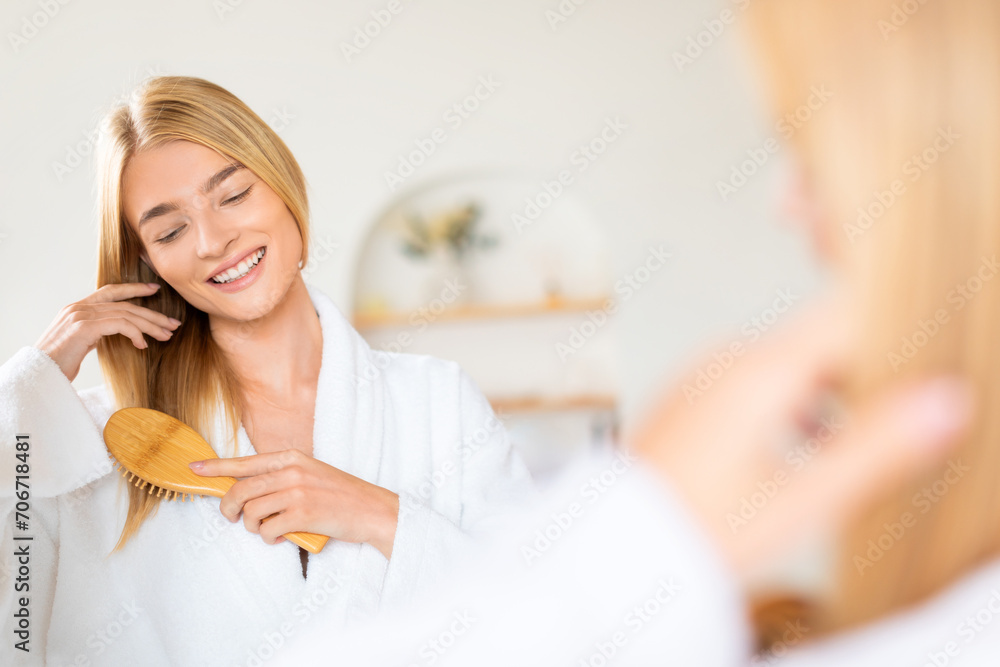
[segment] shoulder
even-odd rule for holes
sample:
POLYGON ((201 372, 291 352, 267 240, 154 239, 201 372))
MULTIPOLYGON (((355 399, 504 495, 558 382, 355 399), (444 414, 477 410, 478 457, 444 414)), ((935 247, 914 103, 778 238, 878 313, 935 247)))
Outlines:
POLYGON ((457 362, 423 354, 380 352, 380 356, 384 356, 380 363, 385 366, 385 379, 390 389, 411 388, 418 383, 424 383, 437 394, 450 392, 455 394, 456 398, 461 397, 468 399, 480 398, 485 401, 477 384, 457 362))
POLYGON ((486 433, 502 432, 502 424, 495 414, 490 403, 477 384, 459 363, 429 355, 406 353, 381 353, 387 356, 382 363, 386 364, 384 372, 385 385, 395 409, 414 410, 439 426, 448 423, 452 424, 463 433, 485 429, 486 433))

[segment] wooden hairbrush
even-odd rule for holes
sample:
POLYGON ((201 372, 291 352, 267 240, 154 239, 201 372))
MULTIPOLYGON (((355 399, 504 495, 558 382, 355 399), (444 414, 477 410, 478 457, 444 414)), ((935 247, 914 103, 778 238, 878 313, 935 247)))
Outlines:
MULTIPOLYGON (((171 500, 196 495, 208 495, 221 498, 236 482, 236 478, 226 476, 199 476, 188 467, 191 461, 219 458, 210 445, 192 428, 168 414, 148 408, 131 407, 116 411, 108 420, 103 433, 105 443, 112 461, 122 469, 122 475, 140 489, 148 487, 148 493, 171 500)), ((312 553, 319 553, 328 541, 328 536, 304 532, 293 532, 283 535, 286 539, 312 553)), ((261 520, 266 522, 275 514, 261 520)))

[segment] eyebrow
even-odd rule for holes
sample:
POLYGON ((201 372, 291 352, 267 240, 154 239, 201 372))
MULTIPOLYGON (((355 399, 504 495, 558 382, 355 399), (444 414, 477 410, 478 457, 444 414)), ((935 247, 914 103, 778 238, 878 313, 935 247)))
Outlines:
MULTIPOLYGON (((208 194, 222 183, 230 176, 237 171, 246 168, 243 164, 237 162, 229 165, 218 172, 208 179, 201 187, 201 193, 208 194)), ((144 212, 140 218, 137 227, 140 227, 145 223, 156 217, 161 216, 179 209, 178 204, 171 202, 166 202, 153 207, 144 212)))

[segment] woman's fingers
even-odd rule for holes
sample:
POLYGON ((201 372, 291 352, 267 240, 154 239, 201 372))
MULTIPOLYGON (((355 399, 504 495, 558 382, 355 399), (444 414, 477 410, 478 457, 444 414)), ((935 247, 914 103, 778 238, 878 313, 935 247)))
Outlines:
POLYGON ((129 303, 125 299, 152 295, 160 285, 141 283, 106 284, 86 297, 63 308, 35 344, 36 348, 48 355, 60 368, 70 381, 74 380, 84 358, 95 347, 102 336, 121 334, 129 338, 137 349, 144 349, 149 347, 142 335, 147 334, 161 341, 167 341, 180 322, 155 311, 129 303))
POLYGON ((261 538, 266 544, 276 544, 279 537, 288 533, 301 531, 310 532, 316 532, 306 528, 306 520, 299 509, 291 509, 280 513, 262 522, 259 526, 258 531, 261 538))
POLYGON ((92 304, 116 301, 143 296, 148 296, 155 293, 159 289, 159 285, 154 283, 122 283, 118 284, 111 284, 105 285, 78 302, 92 304))
POLYGON ((255 534, 260 532, 261 526, 264 521, 273 515, 286 510, 291 507, 294 500, 288 490, 268 494, 248 501, 243 508, 243 522, 248 531, 255 534))
POLYGON ((833 301, 813 308, 765 338, 734 361, 692 404, 681 388, 674 391, 630 442, 634 449, 665 476, 742 574, 765 562, 810 528, 832 530, 876 494, 930 463, 946 441, 953 441, 968 417, 962 392, 953 381, 897 387, 877 402, 861 407, 839 434, 831 432, 818 456, 812 452, 807 467, 791 469, 783 445, 819 407, 822 393, 841 373, 853 342, 853 331, 839 314, 846 312, 833 301), (774 490, 762 508, 755 505, 749 515, 743 510, 749 498, 760 496, 763 487, 774 490))
POLYGON ((687 388, 699 372, 694 371, 656 407, 630 441, 630 447, 669 473, 675 485, 695 504, 714 530, 728 533, 723 517, 734 504, 738 504, 747 482, 767 473, 775 463, 776 446, 841 367, 851 335, 834 301, 815 305, 732 360, 725 372, 715 375, 711 386, 701 385, 701 393, 694 402, 687 388))
POLYGON ((940 462, 969 426, 973 411, 973 399, 967 384, 955 378, 946 377, 890 390, 851 425, 788 483, 735 538, 734 559, 738 570, 751 571, 781 552, 791 540, 813 526, 834 531, 880 494, 940 462))
POLYGON ((77 327, 86 340, 91 350, 102 337, 117 334, 121 334, 129 338, 138 349, 145 349, 148 345, 143 337, 144 332, 159 340, 169 340, 171 332, 166 331, 145 319, 123 311, 120 315, 90 319, 95 313, 88 313, 81 316, 77 321, 77 327))
POLYGON ((98 313, 103 312, 119 312, 123 310, 127 311, 139 317, 145 318, 159 326, 173 331, 181 322, 155 310, 124 301, 116 301, 88 305, 88 310, 98 313))
POLYGON ((241 511, 245 511, 245 505, 252 500, 276 493, 289 488, 300 489, 305 484, 307 476, 303 465, 309 457, 299 450, 292 449, 241 457, 215 458, 191 462, 190 468, 199 475, 214 476, 224 475, 238 478, 237 482, 226 492, 220 501, 220 512, 231 521, 236 521, 241 511))
POLYGON ((288 449, 272 452, 268 452, 241 457, 215 458, 191 462, 190 466, 197 474, 212 476, 223 475, 242 478, 276 471, 293 465, 307 463, 311 458, 299 449, 288 449))
POLYGON ((113 320, 122 320, 130 322, 143 332, 162 341, 170 340, 176 327, 172 325, 163 326, 145 315, 131 310, 122 309, 94 310, 90 315, 94 321, 113 320))
MULTIPOLYGON (((298 468, 286 468, 275 471, 259 474, 240 479, 223 496, 220 502, 220 512, 231 521, 236 521, 241 511, 245 511, 245 505, 252 500, 283 491, 287 489, 301 489, 304 482, 304 476, 298 468)), ((215 459, 215 461, 223 461, 226 459, 215 459)))

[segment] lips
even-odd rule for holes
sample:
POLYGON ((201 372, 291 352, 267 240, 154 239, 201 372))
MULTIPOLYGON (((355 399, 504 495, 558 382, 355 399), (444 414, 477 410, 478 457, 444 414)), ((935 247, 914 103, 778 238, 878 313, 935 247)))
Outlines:
POLYGON ((220 274, 238 266, 241 261, 247 260, 266 246, 259 246, 236 256, 230 260, 219 265, 208 277, 204 282, 214 283, 214 278, 220 274))
MULTIPOLYGON (((225 282, 217 282, 212 278, 206 283, 214 290, 227 294, 236 294, 249 288, 262 277, 263 273, 267 270, 267 265, 269 254, 265 246, 255 254, 250 254, 251 262, 257 260, 255 264, 244 273, 225 282)), ((231 268, 222 275, 231 276, 243 270, 238 267, 246 266, 244 259, 236 268, 231 268)))

